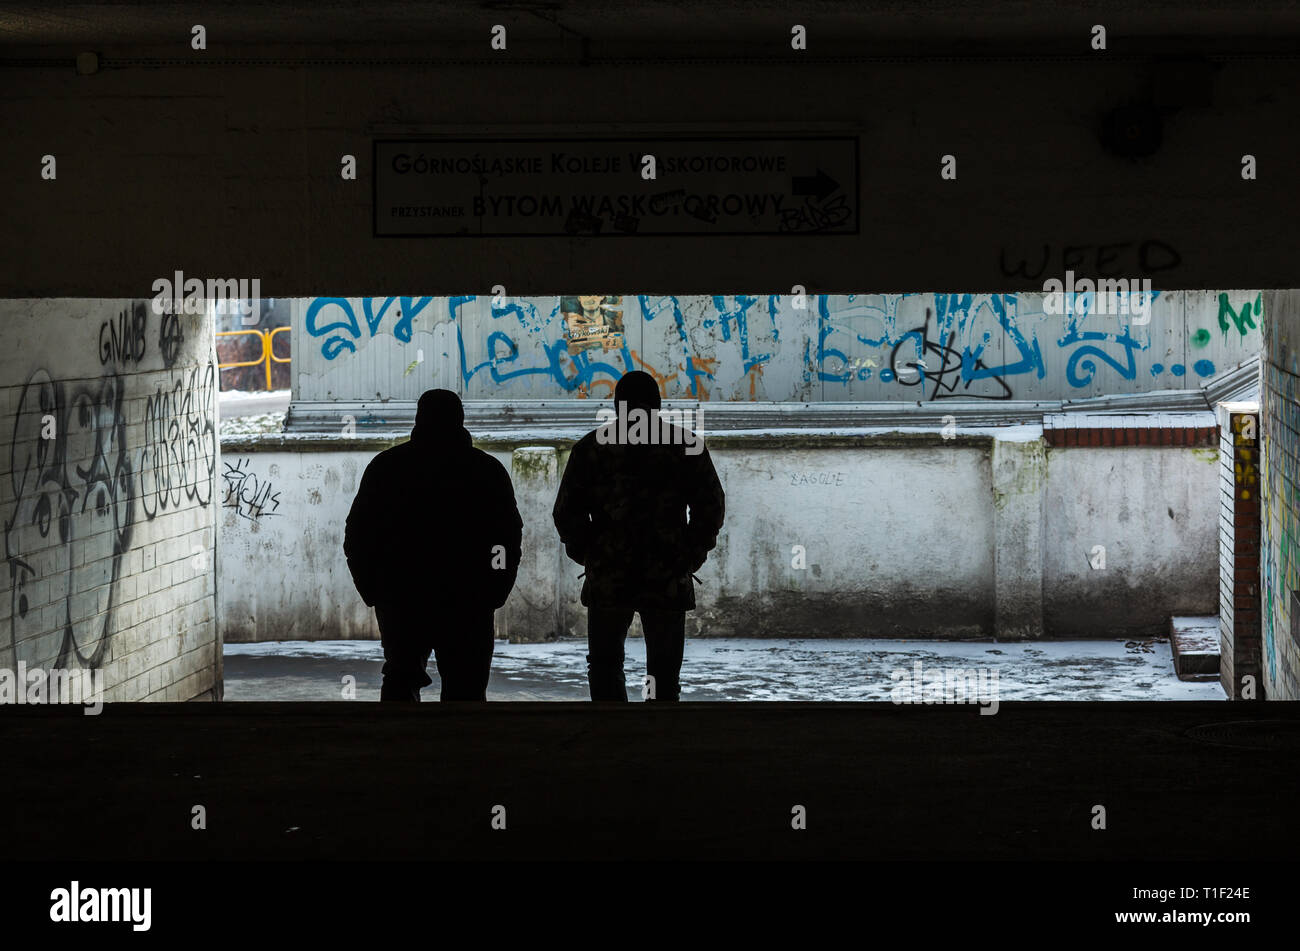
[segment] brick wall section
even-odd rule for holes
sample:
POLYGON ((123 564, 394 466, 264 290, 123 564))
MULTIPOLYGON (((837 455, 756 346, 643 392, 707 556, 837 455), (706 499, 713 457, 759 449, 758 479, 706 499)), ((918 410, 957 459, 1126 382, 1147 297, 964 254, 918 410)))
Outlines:
POLYGON ((143 301, 78 299, 0 300, 0 521, 6 564, 0 580, 0 667, 83 668, 102 670, 106 701, 177 700, 220 695, 219 646, 215 618, 216 473, 218 462, 215 373, 211 324, 199 315, 159 316, 143 301))
POLYGON ((1209 411, 1201 413, 1100 414, 1067 413, 1049 414, 1044 417, 1044 439, 1049 447, 1120 447, 1124 446, 1173 447, 1214 447, 1218 445, 1218 422, 1209 411))
POLYGON ((1264 699, 1262 669, 1260 564, 1261 558, 1259 452, 1259 406, 1253 403, 1223 403, 1216 408, 1220 424, 1221 491, 1220 496, 1220 681, 1229 699, 1264 699))
POLYGON ((1297 620, 1291 609, 1292 593, 1300 589, 1300 401, 1300 290, 1265 292, 1264 355, 1261 386, 1262 483, 1263 487, 1262 518, 1264 533, 1261 571, 1263 592, 1263 669, 1267 696, 1276 699, 1300 699, 1300 650, 1293 627, 1297 620))

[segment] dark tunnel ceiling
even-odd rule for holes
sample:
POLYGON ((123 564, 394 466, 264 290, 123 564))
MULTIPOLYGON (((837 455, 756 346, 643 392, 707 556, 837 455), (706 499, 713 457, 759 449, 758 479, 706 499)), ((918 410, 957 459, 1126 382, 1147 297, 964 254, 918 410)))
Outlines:
POLYGON ((606 0, 439 0, 433 3, 361 2, 336 0, 254 3, 197 3, 156 0, 62 3, 48 0, 0 4, 0 45, 12 54, 35 48, 128 49, 186 48, 192 24, 203 24, 209 35, 209 50, 227 55, 252 54, 255 47, 442 47, 445 51, 484 48, 492 24, 505 23, 518 49, 534 50, 539 40, 569 52, 586 37, 593 58, 606 50, 639 48, 639 56, 671 55, 674 50, 714 48, 719 56, 741 44, 751 53, 766 44, 784 52, 792 23, 808 25, 811 42, 841 50, 856 43, 862 53, 928 55, 997 52, 1087 53, 1091 24, 1105 24, 1112 51, 1289 52, 1300 37, 1300 5, 1288 0, 1250 0, 1246 2, 1151 0, 1136 3, 961 0, 802 0, 693 0, 611 3, 606 0))

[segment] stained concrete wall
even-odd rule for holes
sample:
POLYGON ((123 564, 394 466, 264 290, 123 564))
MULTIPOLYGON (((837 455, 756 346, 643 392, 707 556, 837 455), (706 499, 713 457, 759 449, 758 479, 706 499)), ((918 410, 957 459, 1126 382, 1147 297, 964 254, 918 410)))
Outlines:
POLYGON ((1257 290, 1155 292, 1143 296, 1150 312, 1115 314, 1100 308, 1094 294, 1070 302, 1068 313, 1050 313, 1042 294, 866 294, 811 297, 612 295, 601 298, 615 330, 596 347, 569 343, 569 318, 577 298, 406 297, 294 299, 292 392, 296 401, 414 400, 428 387, 450 388, 470 399, 608 398, 619 375, 635 368, 654 374, 666 399, 773 401, 1057 400, 1194 387, 1260 353, 1263 301, 1257 290))
POLYGON ((1214 448, 1049 448, 1045 498, 1044 623, 1057 636, 1150 635, 1167 633, 1170 615, 1212 615, 1218 612, 1218 452, 1214 448))
MULTIPOLYGON (((763 636, 1110 637, 1161 633, 1172 613, 1212 613, 1217 609, 1217 470, 1214 450, 1179 448, 1045 449, 1039 427, 1012 427, 994 431, 864 433, 834 437, 793 434, 710 437, 709 446, 727 494, 727 520, 717 548, 703 569, 689 628, 692 635, 763 636), (1094 543, 1107 546, 1106 568, 1091 568, 1088 558, 1094 543)), ((227 437, 224 467, 221 592, 224 633, 227 640, 375 637, 372 613, 355 594, 342 553, 342 526, 364 466, 387 441, 344 437, 305 452, 292 437, 227 437)), ((585 612, 578 603, 580 568, 563 557, 549 514, 568 450, 560 447, 480 440, 510 470, 527 529, 519 584, 497 619, 498 635, 524 640, 585 634, 585 612)), ((424 500, 424 504, 453 505, 456 500, 424 500)))
POLYGON ((6 567, 0 581, 0 667, 80 668, 102 671, 107 700, 186 700, 220 690, 220 650, 215 614, 216 477, 218 460, 214 350, 210 321, 195 315, 158 316, 144 300, 52 299, 0 302, 0 510, 6 567))
POLYGON ((219 493, 222 554, 220 615, 224 640, 316 639, 366 637, 376 634, 372 613, 356 595, 342 550, 344 523, 365 466, 376 452, 340 450, 334 453, 250 452, 230 443, 224 448, 219 493))

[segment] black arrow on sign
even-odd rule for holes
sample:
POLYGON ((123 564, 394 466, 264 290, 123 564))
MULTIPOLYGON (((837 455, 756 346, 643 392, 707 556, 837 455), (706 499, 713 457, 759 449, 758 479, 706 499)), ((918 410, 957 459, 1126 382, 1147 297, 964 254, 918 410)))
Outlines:
POLYGON ((792 177, 791 182, 793 195, 813 195, 823 200, 840 188, 839 183, 818 168, 816 176, 792 177))

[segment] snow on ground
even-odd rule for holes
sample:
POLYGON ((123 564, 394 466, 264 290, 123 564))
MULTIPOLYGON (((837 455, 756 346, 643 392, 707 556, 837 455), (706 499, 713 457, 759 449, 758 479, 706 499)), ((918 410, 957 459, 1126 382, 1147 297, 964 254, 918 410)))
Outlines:
POLYGON ((220 435, 249 435, 281 432, 290 401, 290 390, 258 391, 225 390, 221 392, 219 401, 220 435))
MULTIPOLYGON (((997 700, 1225 700, 1218 682, 1185 683, 1175 678, 1168 640, 1140 642, 1113 640, 1025 643, 793 639, 697 639, 686 642, 682 700, 759 700, 888 701, 895 685, 894 670, 913 678, 918 660, 924 671, 955 669, 997 671, 997 700)), ((225 700, 342 700, 343 677, 355 677, 357 700, 378 700, 382 649, 377 641, 287 641, 225 646, 225 700)), ((534 644, 497 643, 488 695, 490 700, 587 700, 584 639, 534 644)), ((642 639, 628 639, 626 672, 630 699, 639 701, 645 654, 642 639)), ((423 691, 426 702, 438 699, 437 667, 431 659, 429 673, 435 684, 423 691)))
POLYGON ((272 433, 278 433, 282 432, 285 416, 284 411, 251 415, 244 415, 227 418, 223 417, 220 421, 220 436, 249 435, 272 433))
POLYGON ((291 390, 273 390, 245 391, 233 389, 220 391, 220 399, 224 402, 230 400, 263 400, 276 401, 289 399, 291 390))

